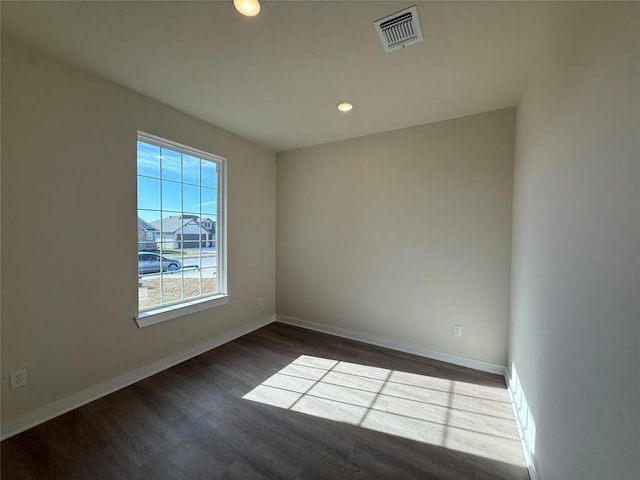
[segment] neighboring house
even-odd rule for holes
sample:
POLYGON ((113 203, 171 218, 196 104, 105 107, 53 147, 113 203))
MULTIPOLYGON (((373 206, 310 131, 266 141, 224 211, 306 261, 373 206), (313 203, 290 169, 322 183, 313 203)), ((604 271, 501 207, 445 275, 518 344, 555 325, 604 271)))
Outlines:
POLYGON ((151 250, 157 250, 157 240, 158 230, 152 225, 139 217, 138 218, 138 251, 151 250))
POLYGON ((202 228, 207 231, 207 236, 205 244, 203 244, 203 247, 216 247, 216 222, 209 218, 199 218, 199 223, 202 228))
POLYGON ((192 215, 178 215, 164 218, 158 221, 152 222, 150 224, 160 232, 159 239, 162 243, 164 248, 193 248, 213 246, 215 231, 215 223, 211 220, 206 224, 212 227, 211 229, 206 229, 201 226, 199 217, 192 215))

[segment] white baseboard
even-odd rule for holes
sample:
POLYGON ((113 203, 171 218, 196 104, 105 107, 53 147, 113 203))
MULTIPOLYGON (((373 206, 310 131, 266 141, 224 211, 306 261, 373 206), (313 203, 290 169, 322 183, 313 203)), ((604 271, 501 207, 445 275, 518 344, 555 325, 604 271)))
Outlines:
POLYGON ((328 325, 303 320, 288 316, 276 315, 276 321, 283 323, 337 336, 354 340, 424 357, 499 375, 505 375, 506 367, 502 365, 439 351, 429 349, 418 345, 378 336, 362 332, 354 331, 328 325))
POLYGON ((541 480, 536 464, 532 450, 527 439, 526 423, 530 414, 526 400, 522 406, 522 399, 519 403, 516 399, 516 395, 520 395, 524 399, 524 394, 519 387, 517 393, 514 388, 514 382, 510 377, 508 369, 505 369, 505 378, 507 385, 507 389, 514 414, 524 455, 531 480, 541 480))
POLYGON ((268 315, 256 321, 248 323, 218 336, 205 343, 124 374, 95 386, 91 387, 2 423, 0 439, 3 440, 72 410, 130 385, 169 368, 260 328, 275 321, 275 315, 268 315))

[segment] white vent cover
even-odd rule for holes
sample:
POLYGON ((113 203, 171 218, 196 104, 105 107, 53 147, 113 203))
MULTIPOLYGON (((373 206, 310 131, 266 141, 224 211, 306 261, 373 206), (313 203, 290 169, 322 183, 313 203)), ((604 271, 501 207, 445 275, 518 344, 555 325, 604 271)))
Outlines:
POLYGON ((381 19, 374 22, 375 27, 387 52, 415 43, 422 41, 423 37, 417 13, 417 9, 415 5, 381 19))

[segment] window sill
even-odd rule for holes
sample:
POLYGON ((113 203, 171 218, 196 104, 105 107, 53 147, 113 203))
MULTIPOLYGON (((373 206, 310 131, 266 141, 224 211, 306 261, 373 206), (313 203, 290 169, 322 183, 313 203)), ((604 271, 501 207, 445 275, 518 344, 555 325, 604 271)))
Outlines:
POLYGON ((138 326, 141 328, 156 324, 193 313, 201 311, 229 303, 229 294, 223 294, 217 296, 198 299, 182 303, 178 305, 173 305, 139 313, 134 319, 138 326))

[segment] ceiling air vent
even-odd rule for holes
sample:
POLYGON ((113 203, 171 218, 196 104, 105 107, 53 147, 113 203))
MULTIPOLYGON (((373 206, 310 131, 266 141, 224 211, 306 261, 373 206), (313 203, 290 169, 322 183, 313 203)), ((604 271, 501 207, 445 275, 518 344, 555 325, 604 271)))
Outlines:
POLYGON ((417 13, 417 9, 415 5, 374 22, 375 27, 387 52, 415 43, 422 41, 423 37, 417 13))

